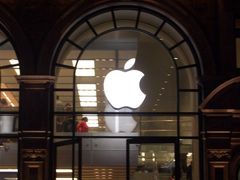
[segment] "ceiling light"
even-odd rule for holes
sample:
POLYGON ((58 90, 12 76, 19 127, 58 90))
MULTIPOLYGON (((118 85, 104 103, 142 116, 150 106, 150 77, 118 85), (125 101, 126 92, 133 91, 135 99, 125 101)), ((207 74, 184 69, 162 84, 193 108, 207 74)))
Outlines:
POLYGON ((56 169, 56 172, 59 173, 72 173, 72 169, 56 169))
POLYGON ((96 90, 96 84, 77 84, 77 89, 80 90, 96 90))
POLYGON ((179 58, 178 57, 174 57, 173 59, 178 60, 179 58))
POLYGON ((95 64, 94 60, 77 60, 79 61, 75 60, 72 60, 73 67, 74 65, 75 67, 77 62, 77 68, 83 69, 86 68, 95 68, 95 64))
POLYGON ((78 91, 78 94, 81 96, 96 96, 96 91, 89 91, 85 90, 82 90, 78 91))
MULTIPOLYGON (((19 63, 19 61, 15 59, 10 59, 9 61, 11 65, 18 65, 19 63)), ((20 75, 20 71, 19 66, 15 66, 13 67, 17 75, 20 75)))
POLYGON ((83 96, 85 97, 79 97, 80 101, 91 101, 92 103, 92 101, 96 102, 97 101, 97 97, 93 96, 91 97, 87 96, 83 96))
POLYGON ((18 169, 0 169, 0 172, 6 173, 7 172, 18 172, 18 169))
POLYGON ((93 60, 72 60, 72 63, 75 68, 77 62, 77 68, 75 74, 77 76, 95 76, 95 61, 93 60))
POLYGON ((95 102, 80 102, 80 106, 83 107, 97 107, 97 103, 95 102))
POLYGON ((93 69, 77 69, 75 75, 78 76, 95 76, 95 70, 93 69))

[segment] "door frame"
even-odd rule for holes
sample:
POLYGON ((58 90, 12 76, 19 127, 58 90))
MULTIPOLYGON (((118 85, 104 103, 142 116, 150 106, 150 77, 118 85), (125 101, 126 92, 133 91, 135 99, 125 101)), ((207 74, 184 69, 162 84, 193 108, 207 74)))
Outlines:
POLYGON ((177 138, 171 137, 143 137, 142 136, 138 137, 128 138, 126 141, 127 145, 126 143, 126 180, 130 180, 130 145, 133 144, 149 144, 153 143, 158 144, 162 144, 169 143, 174 144, 175 162, 175 178, 176 180, 180 180, 180 150, 179 141, 177 138))

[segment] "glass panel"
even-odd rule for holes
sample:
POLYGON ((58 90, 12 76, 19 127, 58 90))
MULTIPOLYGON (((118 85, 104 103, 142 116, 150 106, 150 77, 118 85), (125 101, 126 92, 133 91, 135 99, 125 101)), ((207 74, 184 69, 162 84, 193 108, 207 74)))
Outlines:
POLYGON ((72 151, 73 145, 71 144, 69 145, 59 146, 57 147, 56 158, 56 177, 59 178, 72 178, 72 162, 73 158, 72 151))
POLYGON ((78 59, 78 57, 81 52, 82 51, 68 42, 65 42, 65 43, 58 57, 58 63, 61 64, 69 66, 72 66, 73 68, 74 64, 73 65, 72 60, 74 60, 78 59))
POLYGON ((135 27, 137 16, 137 11, 129 10, 116 10, 118 11, 114 11, 117 25, 117 27, 135 27))
POLYGON ((198 112, 198 104, 199 106, 198 99, 198 92, 180 92, 179 94, 180 108, 180 112, 198 112))
POLYGON ((198 140, 186 139, 182 139, 180 145, 180 156, 181 174, 181 180, 189 180, 193 179, 195 180, 199 180, 199 149, 198 140))
POLYGON ((19 109, 19 92, 15 91, 9 91, 5 90, 7 91, 1 91, 0 96, 0 111, 6 112, 13 111, 18 111, 19 109))
POLYGON ((179 42, 183 40, 182 36, 170 25, 166 23, 161 30, 157 36, 168 48, 170 48, 177 44, 179 42))
POLYGON ((126 176, 126 140, 121 138, 114 139, 100 138, 93 139, 87 138, 88 139, 83 139, 82 146, 82 164, 83 168, 82 173, 82 179, 87 179, 91 180, 100 179, 105 179, 124 180, 126 179, 125 174, 126 176))
POLYGON ((2 179, 4 180, 8 178, 10 179, 11 178, 16 179, 17 177, 17 156, 18 150, 17 143, 17 139, 4 138, 0 138, 0 179, 2 179))
POLYGON ((194 58, 190 49, 188 45, 186 44, 188 43, 182 43, 181 45, 174 49, 172 51, 175 61, 178 67, 185 66, 189 65, 196 64, 194 58))
POLYGON ((73 109, 72 108, 73 104, 72 99, 73 94, 72 91, 56 91, 55 96, 55 111, 64 112, 72 112, 73 109))
POLYGON ((180 116, 180 136, 198 136, 198 116, 180 116))
POLYGON ((102 13, 101 15, 91 18, 89 21, 94 28, 95 30, 98 34, 103 33, 103 32, 108 30, 114 28, 113 22, 112 20, 112 16, 111 12, 105 12, 107 13, 102 13))
POLYGON ((76 178, 76 180, 81 178, 78 178, 80 174, 79 172, 80 168, 79 160, 79 156, 81 156, 80 152, 82 151, 80 151, 81 147, 79 147, 80 142, 79 144, 77 143, 75 143, 74 146, 75 150, 74 148, 74 178, 76 178))
POLYGON ((118 92, 114 90, 104 89, 104 85, 105 77, 111 72, 116 69, 124 70, 125 65, 129 59, 134 58, 136 59, 132 72, 136 70, 140 71, 145 75, 139 79, 140 85, 136 84, 137 88, 139 85, 142 93, 138 95, 134 92, 128 100, 134 99, 132 103, 139 101, 132 97, 135 95, 138 99, 140 96, 139 103, 134 106, 128 104, 120 105, 120 107, 126 106, 133 108, 128 108, 127 112, 142 111, 154 112, 163 111, 176 111, 176 97, 177 92, 176 83, 176 73, 172 59, 168 51, 158 42, 143 33, 131 31, 116 31, 102 36, 92 43, 82 55, 81 59, 95 60, 95 76, 82 77, 76 76, 76 88, 80 84, 96 84, 96 90, 90 92, 93 94, 81 95, 79 89, 77 89, 76 96, 76 111, 100 111, 111 112, 126 111, 126 109, 118 110, 111 107, 113 106, 116 108, 115 102, 106 98, 106 92, 116 92, 115 98, 116 97, 126 98, 121 93, 126 92, 125 96, 129 96, 127 91, 134 89, 135 87, 129 88, 129 85, 119 85, 127 81, 122 81, 116 80, 110 88, 121 86, 121 87, 117 88, 118 92), (82 106, 80 105, 79 100, 83 96, 90 96, 96 99, 95 103, 88 103, 88 105, 82 106), (105 53, 107 58, 102 58, 105 53), (138 109, 135 107, 142 105, 138 109), (99 54, 100 58, 97 58, 99 54))
POLYGON ((237 64, 237 68, 240 68, 240 38, 236 38, 236 55, 237 61, 236 59, 237 64))
MULTIPOLYGON (((55 135, 60 136, 71 136, 73 131, 72 126, 73 128, 73 122, 72 118, 73 119, 71 115, 56 115, 55 118, 55 135)), ((75 126, 74 129, 75 131, 75 126)))
POLYGON ((157 17, 148 13, 142 12, 141 11, 139 23, 138 26, 138 28, 142 29, 153 34, 155 34, 157 30, 162 23, 163 21, 157 17))
POLYGON ((196 67, 193 67, 189 68, 179 69, 178 74, 179 72, 179 88, 182 89, 198 89, 198 77, 196 67))
POLYGON ((56 67, 56 71, 57 77, 55 85, 55 88, 73 88, 73 79, 74 69, 69 69, 60 67, 56 67))
POLYGON ((0 55, 1 53, 0 58, 0 66, 10 65, 11 64, 10 61, 12 59, 17 59, 16 55, 10 42, 8 42, 6 43, 1 46, 0 47, 0 53, 1 51, 0 55))
POLYGON ((163 144, 130 144, 130 174, 131 180, 147 180, 151 179, 156 180, 160 179, 163 180, 169 180, 172 175, 174 178, 175 161, 174 144, 169 144, 165 143, 163 144))
POLYGON ((177 117, 175 116, 146 116, 148 117, 142 116, 140 122, 140 128, 141 136, 176 136, 177 134, 177 117))
POLYGON ((0 79, 1 87, 4 88, 19 88, 19 85, 16 78, 17 73, 15 72, 18 71, 18 72, 20 71, 14 68, 10 68, 8 69, 0 69, 0 79))
POLYGON ((83 24, 77 28, 74 32, 69 38, 70 40, 74 42, 79 46, 83 48, 84 48, 91 39, 95 37, 95 35, 90 28, 87 23, 85 23, 83 24))
POLYGON ((0 32, 0 43, 6 39, 7 38, 3 32, 1 30, 0 32))
POLYGON ((18 129, 18 121, 19 119, 17 115, 3 114, 1 114, 0 117, 0 135, 1 133, 6 134, 13 134, 17 133, 18 129))
MULTIPOLYGON (((104 115, 106 116, 95 114, 83 114, 77 116, 74 125, 75 135, 78 136, 140 136, 177 136, 177 116, 150 116, 124 115, 104 115), (87 117, 87 121, 83 123, 83 117, 87 117)), ((72 126, 73 124, 72 119, 72 115, 58 114, 60 115, 55 115, 55 135, 62 136, 72 136, 72 126)), ((193 122, 197 121, 195 116, 191 117, 182 117, 181 122, 181 126, 182 136, 186 136, 197 135, 197 125, 193 122), (190 134, 190 130, 193 131, 190 134)))

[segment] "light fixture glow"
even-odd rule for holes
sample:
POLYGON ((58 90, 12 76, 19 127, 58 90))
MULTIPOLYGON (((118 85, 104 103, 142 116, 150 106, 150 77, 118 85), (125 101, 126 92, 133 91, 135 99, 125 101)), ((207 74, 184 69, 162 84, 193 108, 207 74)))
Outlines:
POLYGON ((0 172, 5 172, 3 173, 8 172, 18 172, 18 169, 0 169, 0 172))
POLYGON ((79 97, 80 101, 91 101, 92 103, 92 101, 96 102, 97 101, 97 97, 93 96, 94 97, 86 96, 82 96, 84 97, 79 97))
POLYGON ((80 90, 96 90, 96 84, 77 84, 77 89, 80 90))
POLYGON ((77 69, 75 75, 78 76, 95 76, 95 70, 93 69, 77 69))
MULTIPOLYGON (((11 65, 15 65, 19 64, 19 61, 15 59, 10 59, 9 61, 11 65)), ((19 66, 15 66, 13 67, 17 75, 20 75, 20 71, 19 66)))
POLYGON ((80 106, 83 107, 97 107, 97 103, 95 102, 80 102, 80 106))
POLYGON ((95 76, 95 61, 93 60, 82 60, 76 61, 78 60, 72 60, 72 63, 75 68, 77 62, 77 66, 76 69, 77 67, 75 74, 77 76, 95 76))
POLYGON ((83 91, 85 90, 81 91, 82 90, 78 91, 78 94, 81 96, 96 96, 96 91, 83 91))
POLYGON ((72 173, 72 169, 56 169, 56 172, 59 173, 72 173))

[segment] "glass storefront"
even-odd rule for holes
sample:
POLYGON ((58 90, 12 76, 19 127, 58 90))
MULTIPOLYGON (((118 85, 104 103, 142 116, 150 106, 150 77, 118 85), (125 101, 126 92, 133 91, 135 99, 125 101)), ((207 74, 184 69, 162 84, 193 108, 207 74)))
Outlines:
POLYGON ((56 178, 65 177, 73 179, 112 179, 117 180, 154 179, 167 179, 171 178, 186 180, 194 176, 195 180, 199 177, 199 114, 198 109, 200 92, 197 81, 200 71, 199 64, 191 44, 184 33, 173 21, 158 13, 140 7, 136 8, 122 7, 101 10, 82 19, 66 34, 59 48, 59 54, 55 69, 55 73, 57 77, 55 87, 55 100, 54 133, 56 152, 56 169, 68 169, 66 173, 56 172, 56 178), (86 126, 82 129, 78 127, 86 126))

